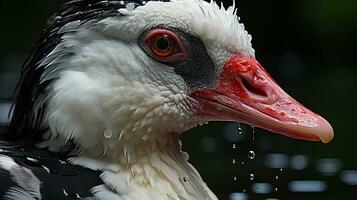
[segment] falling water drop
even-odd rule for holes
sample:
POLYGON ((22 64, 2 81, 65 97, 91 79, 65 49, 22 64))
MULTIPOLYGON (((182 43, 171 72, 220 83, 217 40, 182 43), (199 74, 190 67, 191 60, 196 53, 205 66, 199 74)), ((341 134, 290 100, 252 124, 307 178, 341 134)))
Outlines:
POLYGON ((275 179, 278 180, 279 178, 279 176, 275 176, 275 179))
POLYGON ((240 163, 243 165, 246 163, 243 161, 240 163))
POLYGON ((278 188, 276 186, 275 191, 278 191, 278 188))
POLYGON ((236 149, 236 144, 233 144, 232 148, 235 149, 236 149))
POLYGON ((281 173, 283 170, 281 167, 280 169, 281 173))
POLYGON ((253 151, 249 151, 248 154, 248 158, 250 159, 254 159, 255 157, 255 152, 253 151))
POLYGON ((236 164, 236 160, 237 159, 233 158, 232 163, 235 164, 236 164))
POLYGON ((110 139, 112 137, 113 133, 111 129, 106 129, 104 132, 104 136, 106 139, 110 139))
POLYGON ((237 177, 235 175, 233 178, 234 181, 237 181, 237 177))
POLYGON ((254 179, 254 174, 250 174, 249 177, 249 178, 252 182, 254 179))
POLYGON ((241 135, 243 133, 240 123, 238 123, 238 133, 241 135))

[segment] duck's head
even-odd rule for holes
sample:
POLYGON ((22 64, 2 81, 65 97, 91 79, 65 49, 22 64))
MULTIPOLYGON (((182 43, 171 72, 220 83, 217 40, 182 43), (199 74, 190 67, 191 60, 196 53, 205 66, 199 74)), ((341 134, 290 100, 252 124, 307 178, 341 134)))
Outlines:
POLYGON ((67 4, 55 18, 25 66, 18 92, 13 120, 13 125, 26 121, 25 129, 49 129, 51 134, 44 134, 51 140, 72 141, 84 149, 91 149, 103 143, 105 149, 112 148, 118 145, 155 140, 163 142, 173 134, 180 133, 206 121, 227 121, 242 122, 295 138, 316 141, 329 142, 333 137, 333 130, 327 121, 303 106, 283 91, 258 62, 251 44, 251 36, 244 30, 244 26, 239 23, 234 6, 225 9, 214 2, 209 3, 198 0, 145 1, 87 1, 77 0, 67 4))

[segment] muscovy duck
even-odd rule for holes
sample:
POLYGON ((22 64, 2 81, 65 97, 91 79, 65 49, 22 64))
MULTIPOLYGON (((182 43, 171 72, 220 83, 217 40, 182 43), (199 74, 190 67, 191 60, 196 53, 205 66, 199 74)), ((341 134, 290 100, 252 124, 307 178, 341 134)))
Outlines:
POLYGON ((174 199, 188 200, 197 199, 217 199, 188 160, 187 153, 182 151, 179 139, 181 133, 207 121, 227 121, 242 122, 299 139, 327 142, 333 139, 333 130, 328 122, 300 104, 283 91, 257 61, 251 43, 251 38, 237 18, 235 4, 226 9, 213 1, 191 0, 144 1, 138 0, 74 0, 65 4, 52 19, 24 65, 15 98, 10 126, 2 138, 0 154, 0 194, 5 199, 84 199, 113 200, 174 199))

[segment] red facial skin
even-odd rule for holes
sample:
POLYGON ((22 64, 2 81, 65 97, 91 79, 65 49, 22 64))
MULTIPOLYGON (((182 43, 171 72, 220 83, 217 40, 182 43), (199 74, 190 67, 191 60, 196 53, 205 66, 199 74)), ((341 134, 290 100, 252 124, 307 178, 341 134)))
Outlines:
POLYGON ((306 108, 284 92, 265 70, 255 58, 238 54, 231 57, 226 63, 222 71, 218 82, 216 86, 212 88, 206 88, 192 93, 191 96, 199 102, 198 116, 208 121, 213 120, 231 121, 242 122, 294 138, 312 141, 321 141, 328 144, 333 138, 334 134, 331 125, 323 118, 306 108))

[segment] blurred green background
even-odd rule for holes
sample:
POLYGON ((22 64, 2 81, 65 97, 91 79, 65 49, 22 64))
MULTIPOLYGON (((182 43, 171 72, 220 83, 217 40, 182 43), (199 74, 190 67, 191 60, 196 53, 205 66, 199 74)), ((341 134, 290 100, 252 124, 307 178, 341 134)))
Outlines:
MULTIPOLYGON (((357 30, 357 0, 280 0, 270 1, 248 0, 237 1, 239 17, 253 36, 253 44, 256 51, 256 56, 267 70, 286 91, 305 105, 328 119, 335 129, 335 138, 332 143, 326 144, 298 141, 255 128, 254 141, 251 127, 242 124, 243 134, 238 134, 238 124, 220 123, 213 123, 190 131, 183 136, 184 149, 190 153, 192 163, 196 166, 207 183, 221 199, 241 200, 254 199, 283 199, 296 200, 337 199, 352 200, 357 198, 357 163, 356 150, 357 133, 356 129, 357 97, 357 66, 356 62, 357 30), (254 159, 248 158, 248 151, 254 151, 256 155, 254 159), (254 179, 250 181, 250 174, 254 174, 254 179)), ((0 0, 0 38, 1 42, 0 55, 0 122, 3 129, 6 125, 7 110, 10 104, 21 66, 49 17, 53 14, 62 1, 48 1, 0 0)), ((224 5, 229 5, 230 1, 224 5)))

